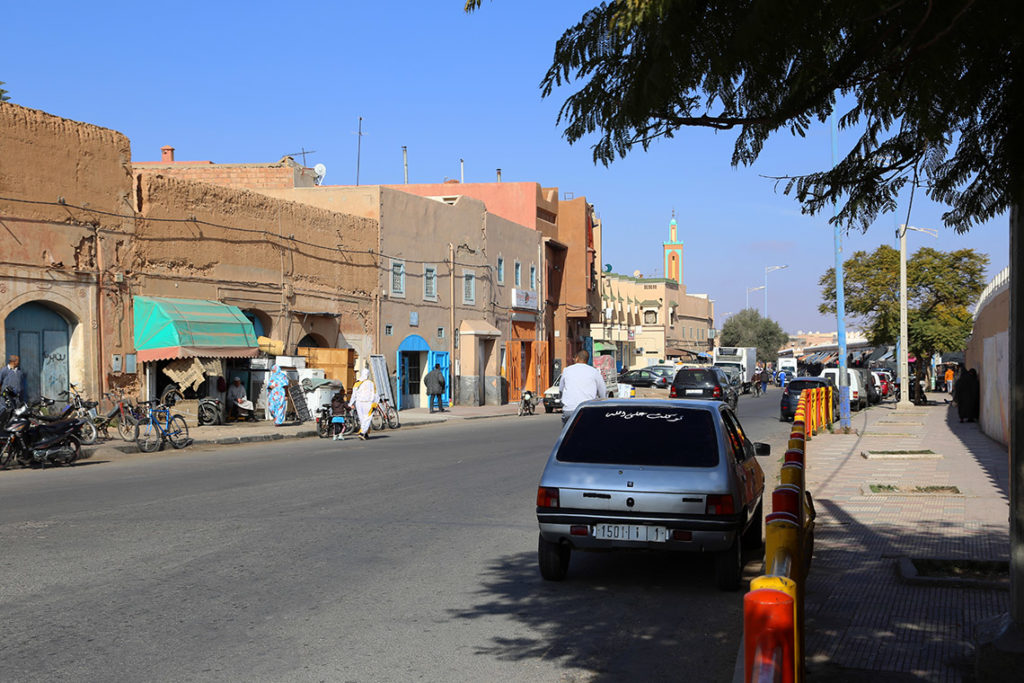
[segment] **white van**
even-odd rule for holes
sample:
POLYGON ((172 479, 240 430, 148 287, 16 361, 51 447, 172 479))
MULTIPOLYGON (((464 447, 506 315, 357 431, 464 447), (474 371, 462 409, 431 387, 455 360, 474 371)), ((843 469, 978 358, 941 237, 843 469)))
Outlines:
MULTIPOLYGON (((850 368, 847 368, 851 410, 859 410, 867 407, 867 394, 861 383, 861 377, 859 373, 850 368)), ((839 368, 825 368, 818 376, 828 378, 838 390, 839 382, 839 368)))

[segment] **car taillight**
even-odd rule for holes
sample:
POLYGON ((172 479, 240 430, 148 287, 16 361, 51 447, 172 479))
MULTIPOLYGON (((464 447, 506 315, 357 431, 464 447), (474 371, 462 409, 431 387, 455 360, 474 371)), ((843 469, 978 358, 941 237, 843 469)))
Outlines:
POLYGON ((852 393, 852 398, 856 400, 857 399, 859 398, 859 393, 857 390, 853 390, 852 393))
POLYGON ((706 498, 706 514, 711 515, 720 515, 733 514, 735 510, 732 496, 728 494, 724 495, 708 495, 706 498))
POLYGON ((559 489, 552 487, 539 487, 537 495, 537 506, 545 508, 559 508, 559 489))
POLYGON ((675 384, 670 387, 669 393, 669 397, 672 398, 676 398, 677 394, 675 384))
POLYGON ((720 398, 722 394, 721 387, 717 386, 716 385, 713 389, 712 396, 714 398, 720 398))

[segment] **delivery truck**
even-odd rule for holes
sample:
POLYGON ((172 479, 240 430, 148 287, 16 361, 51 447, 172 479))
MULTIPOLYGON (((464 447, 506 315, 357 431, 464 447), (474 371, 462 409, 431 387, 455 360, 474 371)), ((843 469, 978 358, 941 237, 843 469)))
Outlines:
POLYGON ((756 347, 715 347, 713 354, 713 365, 723 367, 731 367, 737 369, 740 374, 743 393, 749 393, 752 385, 752 381, 756 366, 756 347))

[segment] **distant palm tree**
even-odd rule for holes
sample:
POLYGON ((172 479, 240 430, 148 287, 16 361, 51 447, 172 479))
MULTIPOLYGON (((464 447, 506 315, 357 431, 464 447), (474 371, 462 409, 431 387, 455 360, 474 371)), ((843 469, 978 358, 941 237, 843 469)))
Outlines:
MULTIPOLYGON (((4 88, 0 87, 0 102, 6 101, 10 101, 10 98, 7 93, 9 93, 4 88)), ((4 82, 0 81, 0 86, 4 86, 4 82)))

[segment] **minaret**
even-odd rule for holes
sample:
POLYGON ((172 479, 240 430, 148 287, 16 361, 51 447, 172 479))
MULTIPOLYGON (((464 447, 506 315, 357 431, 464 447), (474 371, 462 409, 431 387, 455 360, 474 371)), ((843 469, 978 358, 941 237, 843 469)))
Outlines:
POLYGON ((670 240, 663 243, 664 255, 664 270, 665 278, 677 282, 681 287, 683 284, 683 243, 677 239, 677 223, 675 217, 675 213, 673 208, 672 215, 672 219, 670 223, 670 240))

